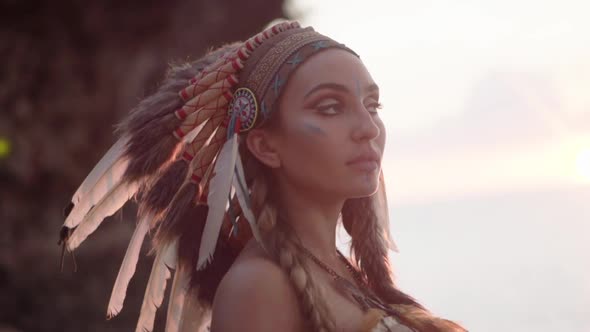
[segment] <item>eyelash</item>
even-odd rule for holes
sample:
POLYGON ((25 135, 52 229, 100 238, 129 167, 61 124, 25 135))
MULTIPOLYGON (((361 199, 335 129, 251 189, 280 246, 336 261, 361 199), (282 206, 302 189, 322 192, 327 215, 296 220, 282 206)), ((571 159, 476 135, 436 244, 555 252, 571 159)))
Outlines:
MULTIPOLYGON (((332 104, 315 107, 322 114, 328 116, 333 116, 339 114, 342 107, 342 103, 334 103, 332 104), (324 112, 331 109, 335 109, 335 112, 331 113, 324 112)), ((377 110, 382 109, 383 105, 378 102, 377 102, 369 104, 366 108, 369 113, 378 114, 377 110)))
POLYGON ((383 105, 381 103, 377 102, 371 104, 366 108, 373 108, 376 110, 374 111, 368 111, 371 113, 378 113, 377 110, 379 110, 383 108, 383 105))
POLYGON ((341 103, 335 103, 327 105, 319 106, 318 105, 317 109, 322 115, 331 116, 332 116, 336 115, 340 113, 341 105, 341 103), (329 113, 328 113, 324 111, 329 110, 334 108, 335 112, 329 113))

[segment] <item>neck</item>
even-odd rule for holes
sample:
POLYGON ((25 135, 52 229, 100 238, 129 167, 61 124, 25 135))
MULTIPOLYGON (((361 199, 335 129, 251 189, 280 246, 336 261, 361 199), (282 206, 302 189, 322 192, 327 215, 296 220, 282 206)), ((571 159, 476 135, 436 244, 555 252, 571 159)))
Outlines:
POLYGON ((336 243, 336 230, 338 219, 344 203, 344 199, 333 199, 331 200, 319 197, 328 195, 314 195, 284 184, 279 186, 280 190, 281 204, 281 213, 285 216, 285 220, 296 234, 303 246, 320 259, 324 259, 331 261, 338 257, 336 243))

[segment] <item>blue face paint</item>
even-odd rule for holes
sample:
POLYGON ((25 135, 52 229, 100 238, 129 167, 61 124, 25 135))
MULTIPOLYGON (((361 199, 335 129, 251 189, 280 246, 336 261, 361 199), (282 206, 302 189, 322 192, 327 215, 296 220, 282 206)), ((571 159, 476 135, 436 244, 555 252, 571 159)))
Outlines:
POLYGON ((305 131, 324 136, 327 134, 321 128, 313 124, 311 124, 306 122, 303 125, 303 129, 304 127, 305 131))

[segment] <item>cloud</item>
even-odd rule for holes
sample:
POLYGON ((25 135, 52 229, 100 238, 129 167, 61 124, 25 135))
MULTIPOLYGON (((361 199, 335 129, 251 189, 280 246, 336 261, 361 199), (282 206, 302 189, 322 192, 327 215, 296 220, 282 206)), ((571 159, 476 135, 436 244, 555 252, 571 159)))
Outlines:
POLYGON ((575 132, 590 130, 590 112, 571 114, 564 110, 564 102, 555 81, 550 76, 527 72, 494 71, 488 74, 476 83, 466 99, 463 111, 456 115, 443 118, 430 127, 410 135, 391 133, 388 140, 394 156, 402 156, 428 154, 445 154, 451 152, 462 152, 533 147, 552 142, 575 132))

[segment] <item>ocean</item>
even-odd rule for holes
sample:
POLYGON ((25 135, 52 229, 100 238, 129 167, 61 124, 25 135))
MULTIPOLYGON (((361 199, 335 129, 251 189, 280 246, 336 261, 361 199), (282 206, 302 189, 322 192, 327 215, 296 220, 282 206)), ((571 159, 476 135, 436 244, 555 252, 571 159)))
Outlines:
POLYGON ((392 203, 390 207, 391 229, 400 251, 391 255, 395 275, 399 287, 413 296, 436 314, 462 323, 469 331, 484 332, 553 332, 557 331, 590 332, 590 187, 567 188, 517 192, 434 201, 408 205, 392 203))

